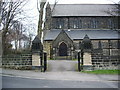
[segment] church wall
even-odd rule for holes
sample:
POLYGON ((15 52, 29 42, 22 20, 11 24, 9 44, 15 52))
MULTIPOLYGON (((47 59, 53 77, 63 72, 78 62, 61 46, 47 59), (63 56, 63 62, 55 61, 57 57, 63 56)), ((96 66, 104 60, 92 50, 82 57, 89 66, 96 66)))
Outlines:
MULTIPOLYGON (((117 69, 120 64, 120 55, 119 57, 120 49, 119 47, 120 43, 119 45, 118 40, 91 40, 93 48, 92 49, 92 54, 91 52, 92 56, 92 64, 95 70, 96 69, 117 69), (99 45, 99 44, 101 41, 101 49, 99 45)), ((80 41, 74 41, 75 44, 79 44, 80 41)), ((75 48, 79 49, 79 47, 79 45, 75 45, 78 46, 78 47, 75 48)), ((76 53, 77 55, 77 52, 76 53)), ((76 58, 77 60, 77 57, 76 58)))
MULTIPOLYGON (((117 51, 118 49, 118 40, 109 40, 111 41, 107 40, 91 40, 93 48, 93 50, 101 49, 99 47, 99 42, 101 42, 101 48, 103 55, 109 55, 109 48, 111 49, 110 53, 113 55, 118 55, 117 51), (111 44, 111 46, 109 46, 109 41, 111 44)), ((48 55, 49 57, 50 55, 50 48, 52 48, 52 41, 44 41, 44 51, 47 51, 48 55)), ((81 40, 75 40, 73 41, 74 45, 74 50, 79 50, 80 49, 79 44, 79 42, 83 41, 81 40)))
MULTIPOLYGON (((92 62, 92 66, 93 64, 94 69, 117 69, 120 64, 120 58, 119 54, 120 52, 120 48, 118 48, 118 40, 91 40, 93 47, 91 54, 92 62), (101 47, 103 48, 99 48, 99 42, 101 42, 101 47), (109 47, 109 42, 111 42, 111 47, 109 47)), ((48 56, 48 59, 54 59, 58 56, 55 56, 58 54, 54 53, 53 55, 52 49, 53 51, 52 45, 52 41, 45 41, 44 44, 44 51, 46 51, 48 56)), ((74 47, 75 45, 74 50, 72 55, 72 59, 77 59, 77 50, 81 50, 79 48, 79 42, 83 40, 74 40, 74 47)))
MULTIPOLYGON (((119 62, 120 60, 120 55, 119 57, 120 49, 118 47, 118 40, 101 40, 102 49, 98 49, 93 47, 92 56, 92 63, 94 67, 94 69, 117 69, 119 64, 120 64, 119 62), (111 42, 111 46, 110 44, 111 42)), ((93 42, 91 43, 96 43, 96 40, 95 42, 91 41, 93 42)), ((97 45, 92 45, 95 46, 97 45)))
POLYGON ((47 52, 47 58, 49 59, 51 55, 50 51, 52 47, 52 41, 44 41, 44 46, 43 50, 47 52))
POLYGON ((115 20, 111 17, 52 17, 52 29, 112 29, 117 28, 118 24, 117 26, 117 22, 115 22, 115 20))
MULTIPOLYGON (((99 68, 104 69, 117 69, 119 64, 120 64, 119 62, 120 60, 119 52, 120 54, 120 49, 118 49, 118 40, 109 40, 111 41, 107 40, 92 40, 93 49, 92 50, 92 62, 94 69, 101 69, 99 68), (101 42, 101 49, 99 49, 99 42, 101 42), (109 46, 109 43, 111 43, 111 46, 109 46)), ((80 42, 76 41, 78 45, 78 43, 80 42)))

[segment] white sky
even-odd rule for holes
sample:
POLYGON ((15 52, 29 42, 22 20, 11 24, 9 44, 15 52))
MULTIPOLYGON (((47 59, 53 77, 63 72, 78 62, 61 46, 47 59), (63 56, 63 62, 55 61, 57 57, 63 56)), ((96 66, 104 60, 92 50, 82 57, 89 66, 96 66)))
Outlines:
MULTIPOLYGON (((36 35, 37 34, 37 30, 38 18, 37 3, 37 0, 28 0, 28 2, 26 6, 25 5, 26 14, 30 17, 32 17, 28 19, 27 21, 28 25, 29 23, 31 27, 31 24, 35 26, 35 30, 30 31, 36 35)), ((57 0, 58 2, 58 4, 109 4, 118 3, 120 0, 57 0)), ((50 4, 54 4, 55 0, 48 0, 50 4)))
MULTIPOLYGON (((64 4, 82 4, 80 3, 84 4, 88 3, 86 4, 92 4, 90 3, 95 4, 99 4, 97 3, 102 4, 106 4, 110 3, 108 4, 115 2, 117 3, 119 0, 56 0, 59 2, 57 3, 64 4)), ((54 3, 54 0, 47 0, 51 3, 54 3)))

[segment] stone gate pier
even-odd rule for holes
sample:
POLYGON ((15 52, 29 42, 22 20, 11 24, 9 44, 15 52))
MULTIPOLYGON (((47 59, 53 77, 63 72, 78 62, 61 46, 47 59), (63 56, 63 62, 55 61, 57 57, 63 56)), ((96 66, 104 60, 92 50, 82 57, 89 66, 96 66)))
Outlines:
POLYGON ((42 50, 43 52, 43 48, 40 38, 37 36, 36 36, 32 43, 32 67, 33 69, 38 68, 40 68, 42 65, 42 56, 43 58, 42 54, 43 56, 42 52, 43 54, 42 50))
POLYGON ((91 55, 91 51, 85 51, 83 55, 83 70, 93 70, 92 61, 91 55))
POLYGON ((83 39, 82 43, 81 44, 81 51, 83 52, 80 52, 84 54, 82 56, 83 60, 82 65, 83 70, 93 70, 92 62, 92 58, 91 55, 92 57, 91 51, 92 53, 92 44, 90 39, 87 34, 86 34, 84 38, 83 39))

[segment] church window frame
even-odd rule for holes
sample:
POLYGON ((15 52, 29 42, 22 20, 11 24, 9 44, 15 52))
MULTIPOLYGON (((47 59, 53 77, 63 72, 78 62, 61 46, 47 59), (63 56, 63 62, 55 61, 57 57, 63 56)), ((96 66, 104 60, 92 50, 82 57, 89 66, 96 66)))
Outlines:
POLYGON ((91 28, 95 29, 99 27, 98 26, 99 21, 98 20, 94 18, 95 19, 91 19, 90 22, 90 28, 91 28))
POLYGON ((71 23, 71 28, 76 29, 81 29, 82 27, 82 20, 78 18, 76 18, 72 19, 69 23, 71 23))
POLYGON ((57 18, 55 24, 56 22, 56 29, 60 29, 64 28, 64 19, 62 18, 57 18))

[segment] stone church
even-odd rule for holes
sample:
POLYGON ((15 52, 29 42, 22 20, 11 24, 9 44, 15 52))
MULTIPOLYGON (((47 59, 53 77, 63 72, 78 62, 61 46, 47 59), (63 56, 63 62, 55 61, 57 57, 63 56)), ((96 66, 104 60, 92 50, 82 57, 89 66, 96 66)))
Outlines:
POLYGON ((118 5, 110 4, 57 4, 55 5, 47 4, 46 11, 46 16, 45 27, 43 31, 44 32, 43 47, 44 51, 46 51, 49 59, 56 60, 61 60, 65 59, 68 60, 72 60, 77 59, 78 55, 78 51, 79 52, 83 51, 84 54, 86 50, 90 55, 82 58, 86 58, 89 57, 90 60, 91 58, 91 64, 96 67, 101 67, 106 66, 106 67, 110 65, 113 66, 118 66, 120 63, 119 64, 120 59, 119 55, 120 43, 120 37, 118 17, 117 13, 115 13, 116 7, 118 5))

